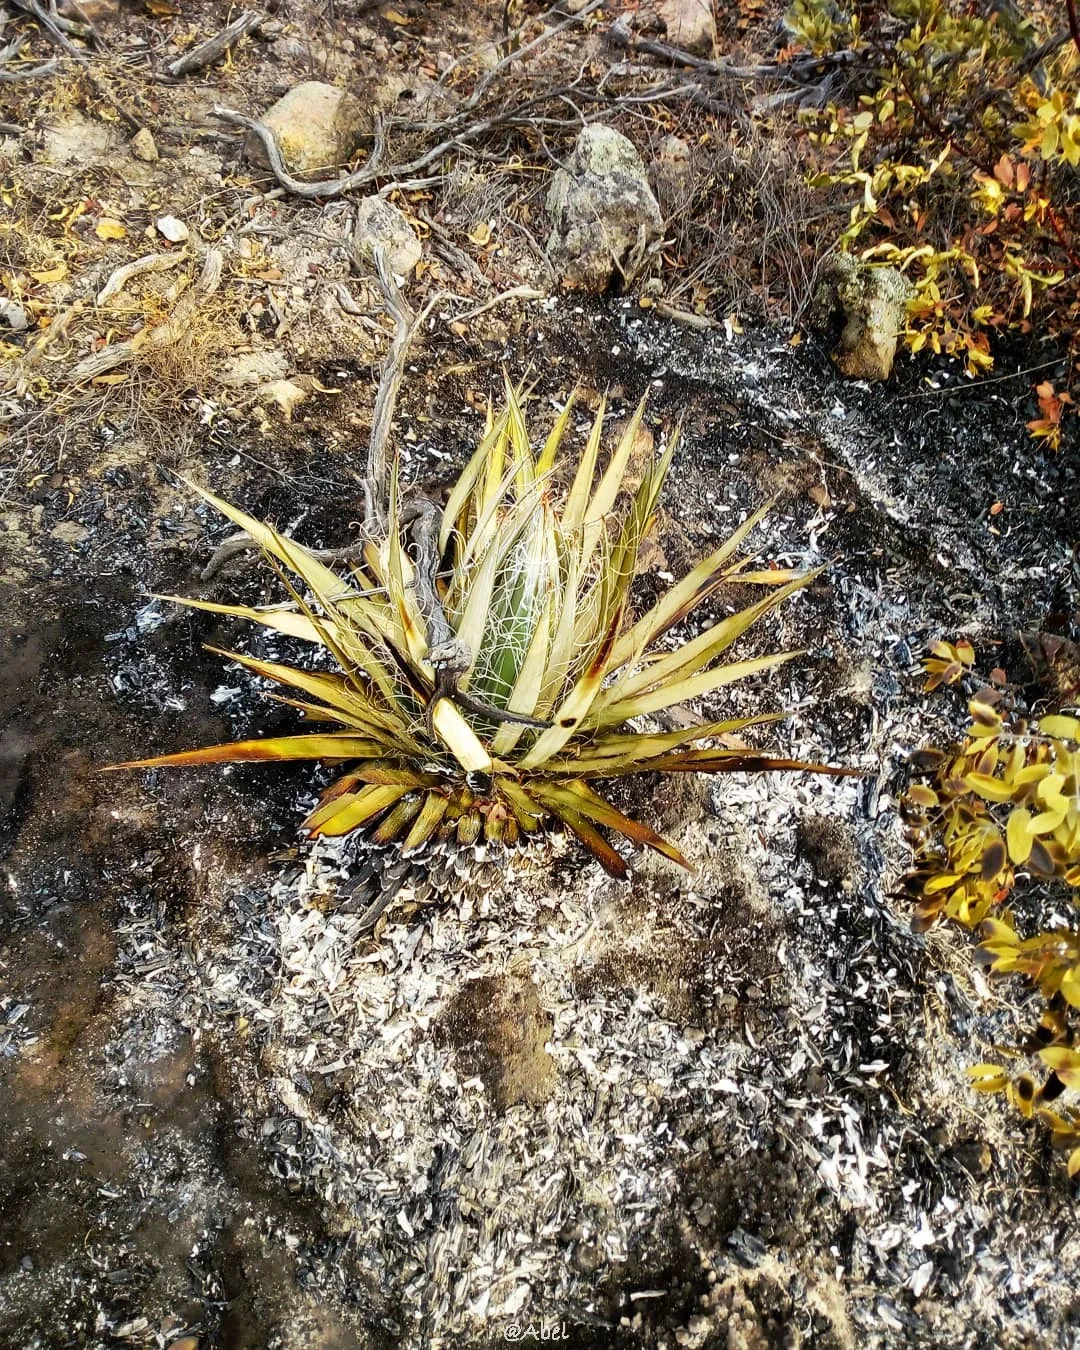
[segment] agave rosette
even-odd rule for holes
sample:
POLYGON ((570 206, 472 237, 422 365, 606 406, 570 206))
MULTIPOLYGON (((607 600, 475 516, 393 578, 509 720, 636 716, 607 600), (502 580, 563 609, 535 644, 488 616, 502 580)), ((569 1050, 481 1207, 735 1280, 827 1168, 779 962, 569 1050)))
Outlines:
POLYGON ((607 836, 611 832, 689 866, 678 850, 646 824, 621 812, 596 790, 593 782, 642 773, 712 773, 782 768, 845 771, 762 754, 740 743, 740 732, 778 716, 770 713, 654 733, 629 724, 787 662, 794 650, 719 662, 751 625, 818 574, 758 568, 740 550, 768 508, 759 510, 640 617, 633 618, 628 594, 678 437, 630 478, 645 402, 636 411, 602 469, 603 403, 569 486, 560 486, 560 454, 573 409, 570 400, 538 453, 530 445, 519 395, 508 386, 506 402, 450 492, 441 520, 438 595, 450 627, 474 658, 457 686, 473 703, 528 721, 497 720, 440 693, 404 530, 397 477, 391 486, 386 539, 365 542, 348 566, 329 567, 309 550, 201 488, 193 487, 259 545, 290 591, 290 607, 256 608, 166 596, 192 608, 241 618, 326 649, 337 670, 292 667, 232 651, 220 653, 290 692, 280 697, 326 729, 195 749, 131 762, 123 768, 247 761, 318 760, 347 766, 303 824, 309 835, 341 836, 363 829, 373 841, 416 853, 434 838, 507 843, 559 824, 572 831, 611 874, 624 877, 628 866, 607 836), (761 586, 762 598, 679 645, 660 651, 658 641, 726 583, 761 586))

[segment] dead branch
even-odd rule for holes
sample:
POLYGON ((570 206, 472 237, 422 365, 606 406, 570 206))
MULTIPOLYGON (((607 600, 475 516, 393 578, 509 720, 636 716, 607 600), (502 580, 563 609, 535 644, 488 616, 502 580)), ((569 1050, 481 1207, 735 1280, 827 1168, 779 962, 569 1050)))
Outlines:
POLYGON ((387 450, 397 398, 404 375, 406 355, 416 326, 416 321, 400 293, 391 273, 384 249, 378 243, 374 249, 374 262, 384 302, 394 318, 395 335, 384 363, 376 396, 368 451, 366 480, 364 485, 368 526, 376 525, 382 534, 386 534, 388 493, 387 450))
POLYGON ((65 52, 82 62, 87 60, 86 54, 74 45, 46 9, 41 5, 40 0, 11 0, 18 9, 34 18, 51 41, 65 52))
POLYGON ((38 66, 18 71, 11 71, 0 68, 0 83, 13 83, 20 80, 45 77, 55 74, 59 68, 59 61, 52 60, 38 66))
POLYGON ((507 301, 516 299, 529 300, 545 299, 548 292, 525 285, 518 285, 498 294, 487 301, 447 319, 447 323, 460 322, 475 318, 501 304, 507 301))
MULTIPOLYGON (((581 10, 550 29, 546 27, 538 37, 508 53, 480 80, 469 99, 462 105, 462 112, 468 112, 475 108, 489 88, 509 67, 518 62, 568 29, 579 24, 603 4, 605 0, 590 0, 581 10)), ((544 17, 553 12, 549 10, 544 17)))
POLYGON ((309 200, 326 200, 339 197, 370 185, 378 178, 410 179, 451 152, 458 151, 499 127, 533 124, 527 114, 530 107, 545 100, 537 99, 522 107, 509 108, 493 116, 470 123, 467 115, 475 109, 494 81, 510 67, 598 9, 603 0, 591 0, 579 13, 554 26, 506 57, 484 76, 453 117, 436 123, 416 126, 412 130, 444 135, 444 139, 406 164, 382 167, 382 128, 376 129, 376 147, 367 163, 350 174, 336 179, 305 182, 290 174, 272 131, 261 122, 231 109, 216 105, 210 115, 226 124, 245 128, 256 136, 264 148, 271 171, 282 188, 291 194, 309 200))
POLYGON ((183 251, 166 255, 161 253, 148 255, 116 269, 96 297, 95 304, 100 307, 124 288, 128 282, 136 276, 151 272, 158 272, 171 269, 189 257, 188 253, 183 251))
POLYGON ((677 46, 633 35, 626 19, 621 17, 610 25, 607 35, 610 42, 619 49, 653 55, 672 64, 735 81, 753 81, 774 80, 809 85, 816 83, 832 67, 852 65, 859 57, 859 53, 848 49, 821 56, 802 57, 786 63, 766 63, 750 66, 738 66, 725 62, 699 57, 677 46))
POLYGON ((166 73, 174 78, 213 64, 240 38, 254 31, 266 21, 267 15, 263 10, 249 10, 243 12, 225 28, 215 35, 199 44, 165 66, 166 73))

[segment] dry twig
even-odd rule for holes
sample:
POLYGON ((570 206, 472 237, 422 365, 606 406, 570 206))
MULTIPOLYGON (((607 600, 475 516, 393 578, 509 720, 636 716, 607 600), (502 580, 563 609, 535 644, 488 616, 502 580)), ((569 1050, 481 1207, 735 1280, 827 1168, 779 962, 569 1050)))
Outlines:
POLYGON ((160 253, 148 255, 116 269, 96 297, 95 304, 101 306, 118 293, 136 276, 151 272, 167 271, 191 256, 185 251, 175 253, 167 254, 160 253))
POLYGON ((266 19, 266 13, 261 10, 246 10, 224 29, 166 65, 166 73, 175 78, 213 64, 224 55, 229 48, 243 36, 256 30, 266 19))

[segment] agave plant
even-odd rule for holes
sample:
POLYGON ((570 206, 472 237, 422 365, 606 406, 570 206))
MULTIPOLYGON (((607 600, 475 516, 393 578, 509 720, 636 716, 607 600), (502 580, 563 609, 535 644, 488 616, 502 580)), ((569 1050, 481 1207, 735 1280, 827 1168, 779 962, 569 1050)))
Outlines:
POLYGON ((678 437, 632 478, 631 461, 645 406, 639 406, 602 469, 603 402, 572 478, 559 461, 574 402, 569 402, 538 452, 532 450, 519 394, 508 386, 506 402, 453 487, 441 513, 428 501, 403 501, 393 473, 383 537, 367 539, 338 567, 203 489, 190 485, 253 539, 279 574, 291 598, 288 607, 256 608, 165 596, 193 608, 241 618, 323 649, 319 668, 294 667, 235 652, 219 653, 291 692, 278 697, 324 729, 165 754, 115 767, 128 768, 238 761, 317 760, 345 767, 303 824, 310 837, 356 833, 414 856, 435 840, 513 844, 553 828, 570 830, 614 877, 626 877, 627 863, 608 836, 617 834, 689 867, 676 846, 615 807, 594 784, 642 773, 715 773, 783 768, 845 772, 758 753, 738 740, 745 728, 776 719, 767 714, 661 731, 639 728, 642 720, 792 659, 793 650, 718 663, 752 624, 818 574, 757 567, 739 551, 768 508, 757 511, 645 613, 634 615, 629 591, 678 437), (726 583, 762 587, 761 598, 681 644, 660 646, 660 640, 726 583))

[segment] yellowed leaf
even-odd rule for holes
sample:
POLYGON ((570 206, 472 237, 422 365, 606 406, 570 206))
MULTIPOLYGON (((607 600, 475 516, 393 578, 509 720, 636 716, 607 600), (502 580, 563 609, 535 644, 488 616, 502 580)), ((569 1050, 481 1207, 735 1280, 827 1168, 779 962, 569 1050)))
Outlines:
POLYGON ((490 224, 486 221, 480 221, 474 227, 468 236, 471 241, 478 246, 482 247, 487 245, 490 241, 492 237, 492 232, 490 224))
POLYGON ((68 274, 68 268, 66 262, 62 262, 47 270, 32 272, 30 274, 34 280, 41 284, 51 284, 63 280, 68 274))
POLYGON ((394 8, 383 10, 382 15, 388 22, 402 26, 407 26, 412 23, 412 19, 394 8))
POLYGON ((95 227, 95 233, 99 239, 106 241, 124 239, 128 232, 125 226, 117 220, 109 218, 102 218, 95 227))

